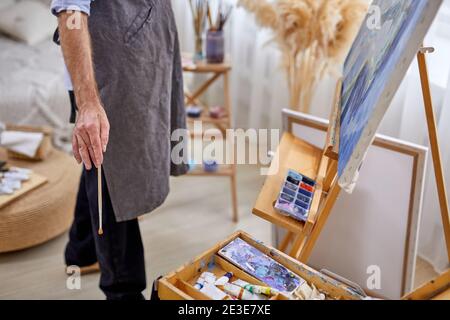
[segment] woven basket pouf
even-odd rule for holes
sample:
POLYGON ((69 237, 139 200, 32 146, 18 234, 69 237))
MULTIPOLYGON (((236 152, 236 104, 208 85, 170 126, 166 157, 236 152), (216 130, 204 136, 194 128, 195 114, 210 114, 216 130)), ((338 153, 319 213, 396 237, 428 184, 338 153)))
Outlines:
MULTIPOLYGON (((41 162, 32 162, 20 160, 8 160, 9 164, 20 167, 29 168, 49 179, 47 183, 17 199, 0 210, 0 253, 15 251, 32 247, 46 242, 67 231, 73 221, 73 217, 77 191, 81 172, 81 168, 72 157, 60 151, 54 150, 47 159, 41 162)), ((4 150, 0 150, 0 159, 5 159, 7 154, 4 150)))

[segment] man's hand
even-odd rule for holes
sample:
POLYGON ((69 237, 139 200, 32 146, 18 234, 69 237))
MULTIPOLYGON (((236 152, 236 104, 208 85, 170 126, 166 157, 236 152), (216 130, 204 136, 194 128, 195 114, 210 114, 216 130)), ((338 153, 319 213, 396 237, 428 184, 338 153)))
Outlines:
POLYGON ((72 143, 74 156, 79 163, 83 162, 87 171, 92 169, 92 165, 99 167, 103 162, 103 154, 107 148, 110 126, 105 111, 101 103, 94 72, 91 43, 88 25, 88 15, 74 12, 61 12, 58 17, 58 22, 61 44, 66 65, 71 77, 78 110, 77 122, 73 134, 73 139, 72 143), (73 27, 70 21, 73 14, 77 14, 80 21, 79 27, 73 27))
POLYGON ((108 142, 110 125, 105 112, 100 103, 96 103, 82 107, 79 111, 77 121, 73 134, 72 143, 73 151, 75 158, 79 163, 83 162, 87 171, 91 169, 93 164, 98 168, 103 162, 103 154, 106 150, 108 142))

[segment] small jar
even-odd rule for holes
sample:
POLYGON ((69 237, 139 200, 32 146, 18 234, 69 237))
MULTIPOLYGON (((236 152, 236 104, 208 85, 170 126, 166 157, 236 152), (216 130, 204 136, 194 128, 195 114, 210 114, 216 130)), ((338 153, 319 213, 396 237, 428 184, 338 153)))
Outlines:
POLYGON ((223 31, 208 30, 207 34, 206 45, 206 58, 208 63, 223 63, 225 55, 225 46, 224 35, 223 31))

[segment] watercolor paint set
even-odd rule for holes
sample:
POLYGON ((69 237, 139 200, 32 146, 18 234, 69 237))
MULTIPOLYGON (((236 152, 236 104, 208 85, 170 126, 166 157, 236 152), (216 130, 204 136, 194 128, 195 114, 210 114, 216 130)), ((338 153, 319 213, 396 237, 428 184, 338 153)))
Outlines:
POLYGON ((314 195, 316 184, 316 182, 310 178, 299 173, 293 170, 289 170, 289 171, 284 182, 279 196, 276 202, 275 207, 281 214, 289 216, 300 221, 305 221, 308 217, 314 195))

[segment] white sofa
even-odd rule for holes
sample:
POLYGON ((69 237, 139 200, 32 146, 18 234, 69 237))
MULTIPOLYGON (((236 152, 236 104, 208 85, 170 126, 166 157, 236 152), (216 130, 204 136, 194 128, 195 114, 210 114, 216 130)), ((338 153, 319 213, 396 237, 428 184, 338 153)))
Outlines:
MULTIPOLYGON (((64 65, 60 48, 53 41, 50 35, 46 39, 32 46, 0 33, 0 122, 31 125, 47 125, 55 129, 56 142, 59 147, 68 147, 64 142, 69 137, 71 129, 69 122, 70 110, 70 103, 64 83, 64 65)), ((50 0, 33 0, 44 3, 50 12, 50 0)), ((8 6, 1 6, 0 11, 7 10, 8 6)), ((56 18, 52 23, 56 24, 56 18)), ((17 5, 13 2, 12 6, 17 5)))

